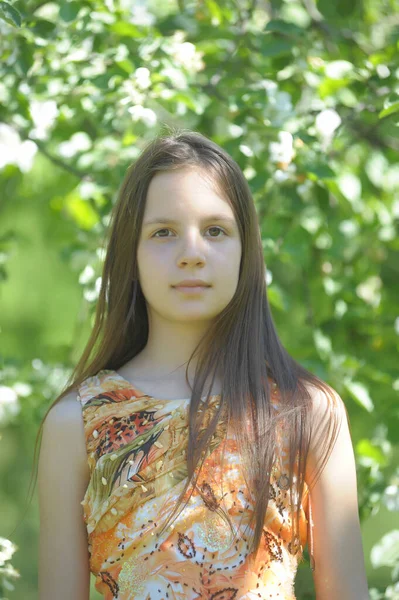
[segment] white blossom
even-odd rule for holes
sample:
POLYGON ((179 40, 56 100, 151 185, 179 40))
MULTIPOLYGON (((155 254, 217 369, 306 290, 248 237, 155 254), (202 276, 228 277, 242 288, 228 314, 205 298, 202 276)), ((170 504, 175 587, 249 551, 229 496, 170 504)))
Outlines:
POLYGON ((136 25, 141 26, 151 26, 155 23, 156 19, 154 15, 149 12, 147 6, 139 5, 136 3, 132 4, 131 0, 120 0, 121 7, 130 10, 130 22, 136 25))
POLYGON ((146 108, 140 105, 136 105, 128 108, 128 110, 131 115, 134 121, 138 121, 140 120, 149 127, 155 126, 157 122, 157 116, 155 112, 151 109, 146 108))
POLYGON ((272 162, 281 163, 290 163, 295 155, 295 151, 293 147, 293 138, 292 134, 286 131, 279 131, 278 136, 279 142, 270 142, 269 147, 270 157, 272 162))
POLYGON ((0 566, 3 566, 7 560, 9 560, 13 555, 17 548, 17 546, 13 544, 10 540, 6 539, 7 538, 0 537, 0 566))
POLYGON ((87 133, 80 131, 81 132, 76 132, 71 136, 69 140, 63 142, 58 145, 58 151, 60 155, 66 158, 71 158, 80 152, 84 152, 90 149, 92 145, 91 141, 87 133))
POLYGON ((95 273, 93 267, 90 265, 86 265, 86 266, 82 272, 79 277, 79 283, 83 285, 86 284, 90 281, 91 281, 94 276, 95 273))
POLYGON ((340 116, 335 110, 331 109, 325 109, 318 114, 315 120, 315 127, 317 132, 320 136, 326 140, 330 140, 332 137, 334 132, 342 122, 340 116))
POLYGON ((382 282, 380 277, 376 275, 370 277, 362 283, 356 287, 356 291, 357 295, 367 303, 374 307, 378 307, 380 303, 381 297, 381 292, 382 282))
POLYGON ((20 405, 18 399, 18 395, 16 391, 10 387, 2 385, 4 386, 0 386, 0 424, 8 419, 7 418, 17 415, 20 411, 20 405))
POLYGON ((17 395, 23 397, 28 397, 32 392, 32 387, 31 385, 24 382, 20 382, 18 381, 13 384, 13 388, 17 395))
POLYGON ((138 87, 143 90, 146 89, 151 86, 150 72, 148 68, 144 67, 140 67, 135 71, 134 76, 138 87))
POLYGON ((34 125, 33 129, 31 131, 31 136, 42 140, 47 138, 50 130, 54 123, 58 115, 59 111, 56 102, 50 99, 45 101, 37 100, 32 100, 30 106, 30 111, 34 125))
POLYGON ((191 72, 197 72, 203 69, 205 65, 203 61, 202 62, 203 52, 198 51, 193 43, 187 41, 182 43, 175 43, 173 44, 171 53, 175 62, 191 72))
POLYGON ((37 152, 37 147, 35 143, 30 140, 21 141, 19 134, 11 127, 4 123, 0 123, 0 169, 9 164, 15 164, 23 172, 27 172, 31 170, 34 158, 37 152))

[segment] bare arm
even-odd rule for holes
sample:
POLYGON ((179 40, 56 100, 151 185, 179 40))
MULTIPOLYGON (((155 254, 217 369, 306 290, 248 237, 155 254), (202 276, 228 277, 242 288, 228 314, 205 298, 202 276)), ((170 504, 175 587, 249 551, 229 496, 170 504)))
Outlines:
POLYGON ((49 412, 43 426, 43 433, 38 468, 38 481, 40 524, 39 549, 39 600, 89 600, 90 580, 88 545, 86 527, 83 520, 83 508, 80 504, 87 488, 89 477, 81 407, 77 400, 76 392, 64 396, 49 412))
MULTIPOLYGON (((317 600, 369 600, 368 588, 365 569, 358 509, 356 468, 353 447, 343 401, 334 389, 340 430, 334 448, 319 479, 311 491, 311 503, 314 526, 313 533, 315 568, 313 575, 317 600)), ((310 476, 319 460, 320 439, 317 439, 318 424, 327 410, 327 399, 319 392, 314 396, 313 411, 315 438, 311 445, 307 468, 306 480, 310 482, 310 476)))

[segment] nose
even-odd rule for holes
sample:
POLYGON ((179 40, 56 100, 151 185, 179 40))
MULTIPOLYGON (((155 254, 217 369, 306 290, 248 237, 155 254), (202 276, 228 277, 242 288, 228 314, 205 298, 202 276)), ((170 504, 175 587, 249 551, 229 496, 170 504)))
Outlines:
POLYGON ((182 241, 179 247, 178 254, 178 262, 185 264, 196 264, 205 262, 205 243, 200 233, 194 232, 190 232, 183 236, 182 241))

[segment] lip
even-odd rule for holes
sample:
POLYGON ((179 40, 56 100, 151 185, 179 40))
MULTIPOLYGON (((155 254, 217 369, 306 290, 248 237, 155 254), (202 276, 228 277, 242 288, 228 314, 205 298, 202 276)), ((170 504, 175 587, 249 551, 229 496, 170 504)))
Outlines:
POLYGON ((174 286, 175 289, 182 292, 186 294, 193 295, 200 293, 211 287, 212 286, 207 286, 203 285, 199 286, 191 286, 193 285, 188 286, 184 286, 178 285, 180 286, 174 286))
POLYGON ((193 279, 189 280, 183 280, 174 286, 172 287, 179 288, 186 288, 193 287, 191 288, 202 287, 210 287, 210 285, 205 282, 205 281, 197 279, 193 279))

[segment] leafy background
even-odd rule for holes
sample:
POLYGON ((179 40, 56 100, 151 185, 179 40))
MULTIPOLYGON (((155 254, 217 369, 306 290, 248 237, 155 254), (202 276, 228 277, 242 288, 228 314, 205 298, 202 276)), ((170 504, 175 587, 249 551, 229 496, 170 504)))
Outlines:
MULTIPOLYGON (((149 140, 166 126, 199 130, 225 148, 240 165, 250 185, 258 211, 267 270, 269 300, 282 341, 294 357, 337 389, 348 407, 357 462, 359 506, 371 599, 399 598, 399 500, 398 317, 399 117, 399 4, 397 0, 272 0, 174 1, 88 0, 52 2, 27 0, 0 3, 0 269, 1 317, 0 427, 0 598, 37 598, 38 496, 10 541, 8 536, 23 516, 32 466, 34 442, 40 420, 63 386, 87 339, 93 320, 104 252, 102 243, 110 211, 127 168, 149 140)), ((306 563, 299 567, 295 590, 299 600, 314 599, 311 571, 306 563)))

